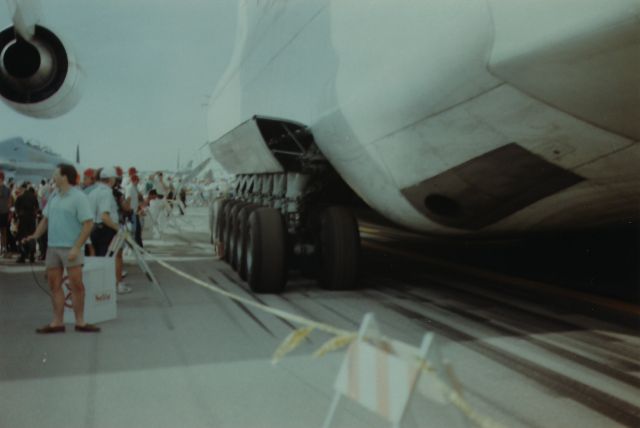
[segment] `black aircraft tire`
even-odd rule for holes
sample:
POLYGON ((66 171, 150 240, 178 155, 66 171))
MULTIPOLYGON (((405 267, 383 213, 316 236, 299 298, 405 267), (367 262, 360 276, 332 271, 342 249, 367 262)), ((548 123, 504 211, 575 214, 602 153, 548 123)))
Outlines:
POLYGON ((237 270, 236 247, 238 243, 238 229, 239 221, 238 214, 242 208, 248 204, 247 202, 239 202, 231 208, 229 216, 229 222, 230 226, 229 237, 228 253, 229 255, 228 259, 229 263, 234 270, 237 270))
POLYGON ((237 268, 236 270, 242 280, 247 281, 247 246, 248 224, 248 220, 251 213, 260 207, 260 205, 254 204, 248 204, 241 208, 237 217, 238 224, 237 229, 237 241, 235 247, 235 253, 233 256, 237 264, 237 268))
POLYGON ((217 198, 213 203, 210 210, 209 224, 210 228, 210 244, 216 244, 217 235, 219 234, 218 230, 219 218, 226 200, 222 198, 217 198))
POLYGON ((222 259, 228 262, 230 259, 230 254, 229 250, 231 233, 231 222, 232 224, 231 212, 233 208, 238 202, 238 201, 233 200, 225 205, 223 213, 224 213, 224 227, 222 231, 222 237, 223 249, 224 253, 222 259))
POLYGON ((222 241, 225 224, 226 221, 225 216, 225 209, 227 205, 231 201, 225 198, 221 203, 217 216, 215 220, 216 224, 214 239, 218 241, 222 241))
POLYGON ((360 249, 360 239, 357 221, 351 212, 346 207, 332 206, 325 209, 320 215, 320 258, 321 266, 319 272, 319 281, 322 288, 333 290, 344 290, 354 288, 356 283, 358 270, 360 249))
POLYGON ((281 213, 273 208, 260 208, 255 210, 249 215, 247 239, 247 273, 249 286, 255 293, 281 293, 284 289, 286 278, 286 262, 285 231, 283 219, 281 213))
POLYGON ((214 219, 215 225, 215 230, 213 238, 214 240, 214 245, 217 245, 216 252, 217 255, 222 258, 224 254, 225 249, 221 245, 223 241, 224 234, 224 230, 226 223, 225 212, 226 214, 226 206, 232 201, 228 199, 222 199, 216 218, 214 219), (218 252, 221 251, 221 253, 218 252))

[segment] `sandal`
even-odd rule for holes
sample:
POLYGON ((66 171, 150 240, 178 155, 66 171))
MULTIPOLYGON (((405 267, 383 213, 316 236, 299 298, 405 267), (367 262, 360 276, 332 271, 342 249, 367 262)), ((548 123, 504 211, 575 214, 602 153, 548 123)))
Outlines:
POLYGON ((86 323, 85 325, 79 326, 81 325, 76 325, 75 327, 75 331, 82 332, 92 333, 96 333, 101 331, 100 327, 97 326, 92 324, 86 323))
POLYGON ((36 333, 40 334, 61 333, 66 331, 64 330, 66 330, 64 325, 56 326, 46 325, 44 326, 36 329, 36 333))

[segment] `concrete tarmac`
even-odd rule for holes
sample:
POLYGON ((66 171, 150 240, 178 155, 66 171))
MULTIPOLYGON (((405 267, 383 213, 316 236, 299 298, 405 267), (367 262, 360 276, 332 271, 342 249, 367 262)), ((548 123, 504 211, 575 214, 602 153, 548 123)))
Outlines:
MULTIPOLYGON (((125 263, 132 294, 118 296, 118 318, 101 324, 100 334, 79 334, 67 326, 67 333, 44 336, 33 333, 35 328, 50 321, 51 308, 48 296, 38 285, 46 288, 42 266, 18 266, 7 260, 0 265, 0 427, 318 427, 322 425, 334 394, 333 385, 345 354, 344 349, 316 359, 310 355, 332 336, 317 331, 274 367, 270 357, 286 336, 299 326, 204 289, 153 263, 152 267, 168 301, 147 280, 131 257, 125 263)), ((400 263, 384 252, 368 250, 364 260, 372 266, 363 275, 361 289, 342 292, 321 290, 310 280, 295 278, 282 295, 254 295, 228 265, 214 258, 206 227, 207 217, 205 208, 190 208, 186 217, 174 217, 160 238, 146 240, 146 249, 179 269, 226 290, 266 305, 355 332, 365 312, 374 312, 384 335, 417 346, 426 331, 438 333, 438 353, 453 364, 456 381, 476 413, 506 426, 533 427, 579 426, 583 427, 639 426, 640 414, 640 366, 637 328, 598 317, 599 306, 586 302, 564 302, 540 292, 499 285, 503 279, 472 278, 471 274, 434 269, 425 275, 418 270, 394 270, 386 267, 400 263)), ((416 395, 409 407, 405 426, 430 427, 475 426, 450 404, 442 407, 416 395)), ((385 421, 345 399, 338 407, 333 427, 365 427, 390 426, 385 421)))

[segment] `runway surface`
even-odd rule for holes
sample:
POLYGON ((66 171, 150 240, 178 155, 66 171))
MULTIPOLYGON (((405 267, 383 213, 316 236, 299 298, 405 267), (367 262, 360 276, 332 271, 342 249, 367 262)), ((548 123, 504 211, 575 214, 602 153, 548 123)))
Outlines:
MULTIPOLYGON (((417 346, 426 332, 436 332, 439 358, 450 361, 456 383, 475 412, 505 427, 595 427, 640 426, 640 338, 638 332, 640 308, 627 287, 634 288, 634 272, 621 276, 613 293, 599 293, 601 285, 579 287, 581 274, 514 267, 512 262, 505 269, 491 257, 475 257, 472 252, 440 247, 411 234, 363 221, 360 228, 363 239, 362 272, 358 289, 340 292, 319 289, 314 281, 297 276, 292 279, 283 295, 255 295, 228 265, 214 258, 206 229, 207 214, 205 208, 191 208, 184 219, 178 216, 160 239, 147 239, 145 248, 177 268, 218 287, 257 302, 346 330, 357 331, 365 313, 372 312, 385 336, 417 346)), ((270 357, 285 337, 299 326, 193 284, 154 263, 152 267, 169 302, 163 298, 129 258, 127 282, 135 291, 118 297, 118 319, 101 324, 103 331, 95 336, 72 332, 44 337, 34 334, 34 328, 49 321, 50 305, 47 294, 37 286, 46 284, 41 266, 19 267, 5 260, 0 267, 0 427, 301 427, 322 426, 334 393, 333 384, 345 354, 343 349, 317 359, 310 355, 331 337, 317 331, 274 367, 270 357)), ((441 407, 417 395, 407 411, 407 426, 474 426, 449 405, 441 407)), ((389 425, 345 399, 336 413, 335 427, 372 427, 389 425)))

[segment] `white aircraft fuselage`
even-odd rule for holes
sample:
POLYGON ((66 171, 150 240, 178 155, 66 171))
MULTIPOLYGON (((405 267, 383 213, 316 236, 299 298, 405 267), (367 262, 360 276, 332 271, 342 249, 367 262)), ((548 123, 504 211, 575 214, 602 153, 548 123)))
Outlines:
POLYGON ((239 0, 235 53, 211 100, 208 114, 210 139, 215 140, 255 115, 279 118, 307 125, 324 156, 354 191, 373 208, 391 220, 412 229, 431 233, 487 235, 592 226, 637 216, 640 199, 640 120, 640 90, 640 2, 636 0, 426 0, 394 1, 330 0, 298 1, 239 0))

